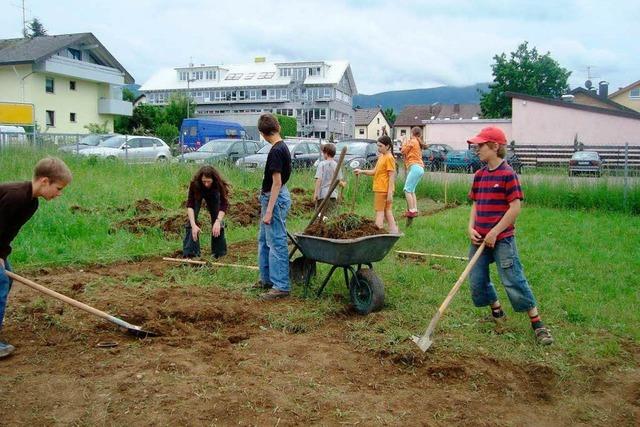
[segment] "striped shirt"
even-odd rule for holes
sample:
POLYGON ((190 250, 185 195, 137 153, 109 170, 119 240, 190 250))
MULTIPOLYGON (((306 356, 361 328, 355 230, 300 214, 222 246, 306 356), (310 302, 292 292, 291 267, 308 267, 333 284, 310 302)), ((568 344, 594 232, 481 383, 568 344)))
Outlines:
MULTIPOLYGON (((523 193, 517 175, 507 162, 503 161, 497 168, 491 170, 486 166, 476 172, 472 186, 468 196, 473 201, 476 203, 476 215, 474 221, 474 229, 484 237, 502 218, 509 208, 509 203, 517 199, 523 200, 523 193)), ((514 235, 514 226, 511 225, 498 235, 496 241, 514 235)))

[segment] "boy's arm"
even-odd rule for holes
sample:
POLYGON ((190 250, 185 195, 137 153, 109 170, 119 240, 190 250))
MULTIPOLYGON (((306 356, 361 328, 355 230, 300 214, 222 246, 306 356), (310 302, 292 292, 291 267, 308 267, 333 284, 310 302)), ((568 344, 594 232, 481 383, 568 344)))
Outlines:
POLYGON ((468 234, 472 243, 476 245, 480 245, 482 241, 482 236, 476 231, 474 227, 476 214, 476 202, 474 201, 471 208, 468 226, 468 234))
POLYGON ((521 210, 521 203, 520 199, 515 199, 509 203, 509 208, 498 223, 490 230, 485 237, 485 242, 488 247, 494 247, 497 236, 503 231, 507 228, 515 223, 516 219, 519 214, 521 210))
POLYGON ((273 172, 272 177, 272 183, 269 200, 263 221, 266 224, 270 224, 272 218, 274 206, 279 195, 280 190, 282 186, 281 172, 273 172))

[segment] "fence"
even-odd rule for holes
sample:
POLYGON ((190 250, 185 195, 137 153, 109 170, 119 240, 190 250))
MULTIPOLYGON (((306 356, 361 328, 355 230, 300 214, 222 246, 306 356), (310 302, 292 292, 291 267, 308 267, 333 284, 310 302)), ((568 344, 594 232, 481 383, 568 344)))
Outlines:
MULTIPOLYGON (((514 145, 513 150, 524 166, 540 168, 543 167, 566 167, 569 163, 571 157, 578 149, 573 145, 514 145)), ((584 145, 580 145, 581 150, 597 151, 603 162, 604 169, 612 171, 622 171, 626 166, 636 172, 640 172, 640 146, 628 146, 628 151, 624 146, 584 145)))
POLYGON ((48 147, 53 147, 77 143, 81 138, 87 136, 87 134, 73 134, 51 133, 28 133, 6 132, 0 132, 0 148, 7 146, 17 146, 26 145, 48 147))

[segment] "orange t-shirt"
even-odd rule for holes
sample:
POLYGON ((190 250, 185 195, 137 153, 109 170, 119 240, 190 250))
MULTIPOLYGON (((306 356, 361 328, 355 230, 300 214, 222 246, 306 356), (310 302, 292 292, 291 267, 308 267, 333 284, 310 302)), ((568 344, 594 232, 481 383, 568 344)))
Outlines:
POLYGON ((403 144, 401 148, 401 152, 404 157, 404 161, 407 168, 415 164, 417 164, 424 168, 424 163, 422 159, 422 150, 419 142, 416 138, 412 138, 403 144))
POLYGON ((389 185, 389 172, 391 171, 395 172, 396 168, 395 159, 391 153, 387 153, 383 155, 380 155, 378 159, 374 170, 373 183, 373 192, 382 192, 387 193, 389 185))

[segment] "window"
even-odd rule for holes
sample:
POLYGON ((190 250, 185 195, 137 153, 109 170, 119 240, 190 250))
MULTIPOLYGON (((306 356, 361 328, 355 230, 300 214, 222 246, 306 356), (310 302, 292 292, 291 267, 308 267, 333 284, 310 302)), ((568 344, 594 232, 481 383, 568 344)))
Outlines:
POLYGON ((323 98, 331 98, 331 92, 332 92, 331 88, 329 88, 325 87, 323 90, 323 98))
POLYGON ((283 77, 287 77, 292 76, 293 72, 292 68, 282 68, 278 71, 280 71, 280 76, 283 77))
POLYGON ((288 91, 285 89, 280 89, 279 92, 279 99, 287 100, 288 98, 288 91))
POLYGON ((401 130, 400 133, 401 136, 406 136, 406 130, 401 130))
POLYGON ((242 76, 244 74, 240 73, 229 73, 225 78, 225 80, 239 80, 242 76))
POLYGON ((264 89, 262 90, 261 91, 261 98, 266 98, 267 96, 267 91, 268 90, 264 89))
POLYGON ((276 98, 276 90, 274 89, 269 89, 268 92, 268 99, 271 100, 275 100, 276 98))
POLYGON ((50 110, 46 110, 46 126, 53 127, 55 126, 55 112, 50 110))
POLYGON ((249 90, 249 99, 254 100, 258 99, 257 98, 257 90, 249 90))
POLYGON ((190 136, 196 136, 197 134, 197 127, 195 126, 191 126, 190 129, 190 136))
POLYGON ((82 60, 81 50, 70 48, 68 48, 68 52, 69 52, 71 58, 77 60, 82 60))
POLYGON ((360 135, 364 135, 365 133, 364 129, 360 128, 362 129, 359 129, 359 133, 360 135))
POLYGON ((206 71, 205 75, 208 80, 216 79, 216 72, 211 70, 207 71, 206 71))
POLYGON ((77 90, 76 89, 76 81, 70 81, 69 84, 69 89, 73 91, 77 90))
POLYGON ((380 136, 380 130, 377 130, 376 132, 376 136, 380 136))
POLYGON ((380 124, 380 118, 377 118, 377 124, 380 124))
POLYGON ((631 98, 640 98, 640 88, 635 88, 630 91, 629 96, 631 98))
POLYGON ((259 73, 257 76, 258 79, 271 79, 274 75, 276 73, 272 72, 261 72, 263 73, 259 73))
POLYGON ((54 93, 54 79, 52 78, 46 78, 45 87, 46 93, 54 93))
POLYGON ((76 119, 76 113, 70 113, 70 122, 74 122, 78 121, 76 119))
POLYGON ((313 76, 320 75, 320 72, 321 68, 319 67, 309 67, 308 70, 309 76, 313 76))
POLYGON ((154 147, 155 143, 155 140, 150 138, 141 138, 140 145, 141 148, 150 148, 154 147))

